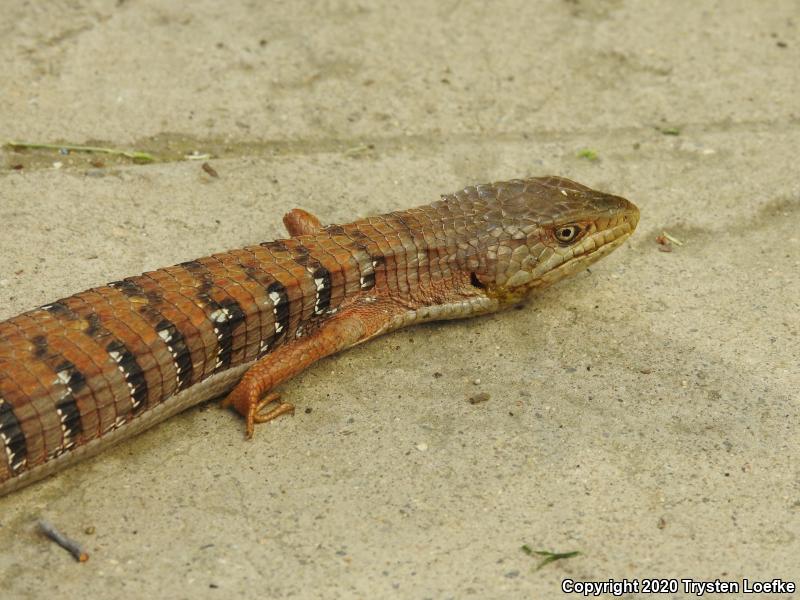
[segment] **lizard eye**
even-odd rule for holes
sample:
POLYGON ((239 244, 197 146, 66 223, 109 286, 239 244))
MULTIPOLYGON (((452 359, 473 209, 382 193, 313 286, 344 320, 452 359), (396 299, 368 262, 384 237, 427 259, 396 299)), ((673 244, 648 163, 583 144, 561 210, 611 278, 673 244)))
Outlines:
POLYGON ((561 226, 555 229, 554 234, 557 240, 562 243, 569 243, 576 239, 581 232, 581 228, 576 225, 567 225, 565 226, 561 226))

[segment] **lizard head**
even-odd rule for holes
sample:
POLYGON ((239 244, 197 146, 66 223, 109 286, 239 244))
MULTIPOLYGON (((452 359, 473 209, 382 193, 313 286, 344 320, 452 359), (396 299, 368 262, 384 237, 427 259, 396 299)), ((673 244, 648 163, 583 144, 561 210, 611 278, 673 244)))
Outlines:
POLYGON ((468 188, 450 197, 472 205, 475 219, 485 225, 474 232, 477 243, 463 255, 473 285, 503 305, 519 302, 535 289, 543 288, 585 268, 620 246, 632 233, 638 224, 639 212, 636 206, 624 198, 600 192, 561 177, 541 177, 468 188))

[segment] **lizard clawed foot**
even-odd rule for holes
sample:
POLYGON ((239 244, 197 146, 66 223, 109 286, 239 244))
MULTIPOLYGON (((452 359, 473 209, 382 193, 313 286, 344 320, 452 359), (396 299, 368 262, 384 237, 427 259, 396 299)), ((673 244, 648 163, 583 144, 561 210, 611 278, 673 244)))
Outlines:
MULTIPOLYGON (((254 423, 259 424, 268 422, 284 414, 294 414, 295 408, 293 404, 280 401, 280 394, 276 392, 272 392, 254 406, 252 419, 254 423), (278 402, 277 406, 265 412, 263 408, 274 402, 278 402)), ((252 425, 248 425, 249 437, 252 437, 252 425)))
POLYGON ((246 436, 249 440, 253 436, 255 424, 265 423, 287 413, 294 414, 295 408, 292 404, 280 401, 280 394, 276 392, 270 392, 261 399, 263 391, 256 386, 250 386, 244 379, 222 402, 222 408, 233 406, 246 420, 246 436), (275 407, 265 412, 265 407, 275 402, 279 404, 275 407))
MULTIPOLYGON (((405 306, 388 302, 374 304, 370 302, 355 302, 324 319, 312 333, 288 341, 252 364, 239 382, 222 403, 223 407, 233 406, 246 420, 246 433, 248 438, 252 437, 255 424, 270 421, 281 415, 294 412, 294 406, 280 401, 280 396, 274 389, 321 358, 365 340, 381 332, 385 326, 392 322, 392 318, 406 311, 405 306), (278 404, 269 411, 267 406, 272 403, 278 404)), ((290 231, 297 232, 304 227, 316 227, 316 220, 294 211, 294 221, 288 218, 290 231)))

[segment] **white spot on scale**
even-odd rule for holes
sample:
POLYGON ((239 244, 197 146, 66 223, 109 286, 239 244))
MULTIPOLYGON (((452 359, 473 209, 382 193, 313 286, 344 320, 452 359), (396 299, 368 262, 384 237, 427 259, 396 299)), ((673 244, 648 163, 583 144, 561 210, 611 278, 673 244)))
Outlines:
POLYGON ((115 421, 106 426, 104 430, 104 433, 108 431, 117 429, 126 423, 126 418, 122 416, 118 416, 115 421))
POLYGON ((272 301, 273 305, 277 305, 280 302, 281 298, 280 294, 277 294, 279 293, 272 291, 274 292, 270 292, 269 296, 271 301, 272 301))
POLYGON ((212 320, 218 323, 223 323, 227 321, 230 317, 230 311, 225 308, 215 310, 210 316, 212 320))
POLYGON ((10 449, 10 439, 3 434, 0 436, 2 438, 9 464, 13 464, 13 462, 16 456, 14 452, 10 449))
POLYGON ((57 381, 62 383, 62 384, 66 385, 69 383, 70 377, 69 373, 65 371, 59 371, 57 374, 57 381))
POLYGON ((172 339, 172 335, 169 330, 165 329, 164 330, 160 330, 158 333, 159 336, 164 342, 169 343, 172 339))
POLYGON ((562 189, 561 188, 560 192, 562 195, 567 196, 568 196, 568 192, 566 190, 562 189))
POLYGON ((280 322, 276 322, 275 325, 275 331, 276 333, 280 333, 283 329, 283 327, 280 322))
POLYGON ((325 286, 323 278, 315 278, 314 281, 315 281, 316 289, 318 292, 324 289, 325 286))
POLYGON ((122 358, 121 354, 119 352, 113 351, 109 353, 109 354, 114 361, 116 362, 120 362, 122 358))

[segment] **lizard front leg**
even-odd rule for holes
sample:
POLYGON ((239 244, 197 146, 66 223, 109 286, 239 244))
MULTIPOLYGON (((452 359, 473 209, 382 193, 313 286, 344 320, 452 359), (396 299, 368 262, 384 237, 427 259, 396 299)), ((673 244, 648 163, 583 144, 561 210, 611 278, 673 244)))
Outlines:
POLYGON ((284 215, 283 222, 290 236, 294 237, 302 235, 313 235, 319 233, 323 227, 318 217, 300 208, 295 208, 284 215))
POLYGON ((360 298, 319 324, 314 330, 276 349, 250 367, 239 383, 223 401, 222 407, 233 406, 246 420, 246 434, 248 438, 252 437, 255 424, 265 422, 292 411, 294 407, 286 402, 269 411, 263 412, 264 407, 273 402, 279 401, 280 395, 273 391, 275 387, 303 371, 317 360, 362 342, 387 330, 393 319, 407 309, 390 301, 376 301, 372 298, 360 298))

